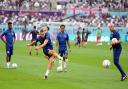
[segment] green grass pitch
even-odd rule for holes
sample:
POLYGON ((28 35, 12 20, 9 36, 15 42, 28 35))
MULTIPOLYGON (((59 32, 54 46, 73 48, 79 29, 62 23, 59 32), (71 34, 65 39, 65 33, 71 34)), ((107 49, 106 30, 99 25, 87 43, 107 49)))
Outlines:
MULTIPOLYGON (((116 68, 113 63, 112 55, 112 51, 109 50, 109 46, 105 43, 104 42, 102 46, 96 46, 96 43, 88 43, 87 47, 76 48, 72 42, 71 47, 72 51, 73 52, 69 53, 69 57, 68 72, 62 72, 60 73, 56 72, 56 68, 58 63, 57 59, 55 60, 55 64, 49 76, 48 80, 43 80, 43 76, 46 70, 48 61, 44 57, 44 56, 41 49, 38 56, 37 57, 34 49, 31 56, 29 56, 27 51, 26 44, 30 42, 31 41, 17 41, 15 44, 14 50, 14 54, 12 58, 12 62, 14 62, 18 64, 18 68, 16 69, 6 69, 5 62, 5 49, 4 45, 0 40, 0 89, 128 89, 128 80, 121 82, 120 79, 120 74, 116 68), (102 67, 102 62, 105 58, 110 60, 112 64, 110 68, 106 69, 102 67)), ((128 43, 122 43, 123 49, 120 59, 120 62, 122 66, 128 75, 128 43)))

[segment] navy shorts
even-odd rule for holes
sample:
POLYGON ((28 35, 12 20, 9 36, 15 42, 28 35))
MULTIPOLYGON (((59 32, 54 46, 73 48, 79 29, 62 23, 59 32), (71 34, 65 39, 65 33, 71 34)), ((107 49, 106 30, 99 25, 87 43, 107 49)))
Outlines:
POLYGON ((6 54, 9 55, 13 55, 13 47, 6 46, 6 54))
POLYGON ((59 49, 59 54, 61 57, 66 56, 68 56, 68 50, 66 49, 59 49))
POLYGON ((50 50, 54 50, 52 49, 43 49, 44 54, 49 58, 53 55, 50 55, 48 54, 50 50))

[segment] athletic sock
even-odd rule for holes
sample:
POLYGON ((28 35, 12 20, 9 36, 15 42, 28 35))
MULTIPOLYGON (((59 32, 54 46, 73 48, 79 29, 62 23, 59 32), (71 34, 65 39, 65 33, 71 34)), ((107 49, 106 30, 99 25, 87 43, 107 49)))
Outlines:
POLYGON ((6 64, 8 69, 9 67, 10 69, 10 62, 8 62, 6 64))
POLYGON ((64 69, 68 68, 67 67, 68 59, 65 59, 64 64, 64 69))
POLYGON ((45 76, 48 76, 50 72, 50 70, 48 68, 45 74, 45 76))
POLYGON ((62 67, 62 60, 59 60, 59 66, 62 67))
POLYGON ((63 60, 63 56, 62 58, 59 54, 58 57, 60 60, 63 60))

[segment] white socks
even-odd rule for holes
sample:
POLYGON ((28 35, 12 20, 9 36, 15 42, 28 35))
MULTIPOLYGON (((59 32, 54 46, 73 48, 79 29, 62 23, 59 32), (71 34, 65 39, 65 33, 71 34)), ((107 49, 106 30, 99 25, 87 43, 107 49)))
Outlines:
POLYGON ((10 69, 10 62, 8 62, 6 64, 8 69, 9 67, 10 69))
POLYGON ((62 58, 59 54, 58 57, 60 60, 63 60, 63 56, 62 58))
POLYGON ((45 76, 49 76, 48 75, 50 72, 50 70, 48 68, 45 74, 45 76))
POLYGON ((62 60, 59 60, 59 66, 62 67, 62 60))
POLYGON ((65 59, 64 64, 64 69, 68 68, 67 67, 68 59, 65 59))
POLYGON ((64 72, 66 70, 67 72, 67 67, 68 59, 65 59, 64 63, 62 60, 59 60, 59 67, 60 67, 64 68, 64 72))

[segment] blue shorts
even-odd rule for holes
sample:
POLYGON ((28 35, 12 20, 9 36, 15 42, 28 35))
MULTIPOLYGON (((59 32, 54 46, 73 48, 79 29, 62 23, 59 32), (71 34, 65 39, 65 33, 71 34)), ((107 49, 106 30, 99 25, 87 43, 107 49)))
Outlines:
POLYGON ((59 54, 61 57, 66 56, 68 56, 68 50, 66 49, 59 49, 59 54))
POLYGON ((44 54, 49 58, 53 55, 49 55, 49 51, 54 49, 52 48, 48 49, 43 49, 44 54))
POLYGON ((13 55, 13 47, 6 46, 6 54, 9 55, 13 55))

